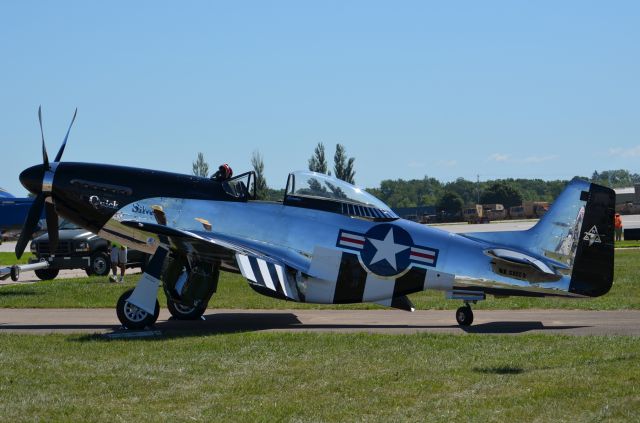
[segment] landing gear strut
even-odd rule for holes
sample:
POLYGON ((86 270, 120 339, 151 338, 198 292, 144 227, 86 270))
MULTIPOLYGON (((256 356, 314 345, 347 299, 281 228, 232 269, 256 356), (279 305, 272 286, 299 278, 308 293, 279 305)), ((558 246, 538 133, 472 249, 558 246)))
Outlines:
POLYGON ((456 319, 459 325, 464 327, 469 326, 472 324, 474 316, 473 317, 473 312, 469 303, 465 301, 465 305, 457 309, 456 314, 456 319))

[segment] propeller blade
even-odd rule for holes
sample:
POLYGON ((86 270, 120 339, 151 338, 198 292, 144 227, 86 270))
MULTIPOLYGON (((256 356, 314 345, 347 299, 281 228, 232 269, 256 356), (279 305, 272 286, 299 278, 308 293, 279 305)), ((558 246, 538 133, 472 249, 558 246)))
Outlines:
POLYGON ((44 164, 46 169, 50 168, 49 167, 49 163, 48 156, 46 149, 44 137, 42 120, 41 111, 41 106, 39 106, 38 113, 42 139, 42 144, 43 164, 44 164))
POLYGON ((62 156, 64 149, 65 149, 70 130, 75 120, 77 113, 77 109, 76 107, 73 117, 66 134, 62 145, 59 150, 54 160, 54 162, 59 162, 62 156))
POLYGON ((33 203, 25 220, 22 231, 16 244, 15 251, 16 257, 20 258, 33 234, 37 228, 37 224, 42 212, 45 196, 45 195, 41 193, 36 198, 33 203))
POLYGON ((54 255, 57 248, 59 239, 58 226, 58 216, 52 203, 45 202, 45 214, 49 239, 50 252, 54 255))

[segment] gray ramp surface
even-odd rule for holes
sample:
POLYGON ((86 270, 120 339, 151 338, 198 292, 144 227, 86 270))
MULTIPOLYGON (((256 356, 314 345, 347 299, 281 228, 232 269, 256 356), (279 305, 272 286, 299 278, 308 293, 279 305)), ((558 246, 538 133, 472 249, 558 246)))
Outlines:
MULTIPOLYGON (((640 310, 610 311, 558 310, 476 310, 474 324, 462 330, 456 323, 453 310, 422 310, 411 313, 393 310, 262 310, 210 309, 205 313, 204 320, 192 321, 174 321, 166 309, 162 309, 157 323, 152 329, 163 335, 186 333, 203 334, 268 331, 281 332, 361 332, 395 334, 432 333, 464 334, 468 333, 517 335, 530 333, 572 335, 623 335, 640 336, 640 310)), ((116 333, 122 330, 113 309, 0 309, 0 333, 29 333, 34 334, 57 333, 116 333)))

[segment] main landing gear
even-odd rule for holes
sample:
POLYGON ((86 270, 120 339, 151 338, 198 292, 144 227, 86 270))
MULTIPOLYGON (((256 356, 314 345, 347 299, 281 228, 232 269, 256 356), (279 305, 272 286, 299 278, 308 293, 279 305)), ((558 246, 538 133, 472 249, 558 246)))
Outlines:
POLYGON ((469 303, 465 301, 465 305, 457 309, 456 314, 456 319, 458 324, 463 327, 466 327, 471 325, 473 321, 474 315, 473 317, 473 312, 469 303))
POLYGON ((167 298, 167 307, 173 318, 180 320, 196 320, 201 319, 206 310, 210 299, 216 290, 219 277, 219 264, 194 261, 185 256, 180 256, 175 253, 170 253, 165 247, 159 247, 151 258, 135 288, 124 292, 116 305, 117 317, 125 328, 137 330, 152 326, 156 321, 159 315, 159 304, 157 298, 158 290, 162 285, 167 298))
POLYGON ((196 320, 200 319, 206 310, 207 306, 206 304, 197 306, 187 306, 174 301, 168 298, 167 303, 167 308, 172 316, 176 319, 181 320, 196 320))

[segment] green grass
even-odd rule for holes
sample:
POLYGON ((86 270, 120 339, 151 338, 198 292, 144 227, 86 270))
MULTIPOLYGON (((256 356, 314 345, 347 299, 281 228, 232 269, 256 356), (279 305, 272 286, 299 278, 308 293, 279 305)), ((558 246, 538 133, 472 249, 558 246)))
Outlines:
MULTIPOLYGON (((126 283, 119 285, 109 283, 106 277, 90 277, 37 282, 33 284, 19 284, 0 287, 0 308, 24 308, 28 307, 43 308, 113 308, 121 293, 134 286, 140 275, 126 275, 126 283)), ((477 309, 523 309, 527 308, 608 310, 617 309, 640 309, 640 250, 617 250, 616 254, 614 284, 610 292, 602 297, 586 299, 539 298, 514 297, 503 299, 491 298, 477 304, 477 309)), ((209 304, 209 308, 264 309, 302 309, 317 308, 352 309, 383 308, 372 304, 338 305, 325 305, 303 304, 278 300, 260 295, 252 291, 244 279, 238 275, 222 273, 218 290, 209 304)), ((438 291, 428 291, 410 295, 417 309, 454 309, 460 306, 460 301, 445 300, 443 293, 438 291)), ((161 291, 159 304, 163 305, 166 301, 161 291)))
POLYGON ((640 247, 640 241, 638 240, 623 240, 621 241, 616 241, 615 243, 615 247, 618 248, 636 248, 640 247))
POLYGON ((25 252, 20 259, 17 259, 14 252, 0 252, 0 266, 9 266, 15 264, 24 264, 28 263, 28 260, 32 257, 32 253, 28 252, 25 252))
POLYGON ((640 338, 625 337, 573 337, 538 335, 507 336, 467 335, 460 336, 423 334, 409 335, 240 333, 150 340, 106 341, 94 336, 66 335, 0 335, 0 360, 4 365, 0 377, 0 415, 3 421, 79 421, 88 422, 139 421, 237 421, 241 422, 304 421, 480 421, 637 421, 640 404, 640 338))

